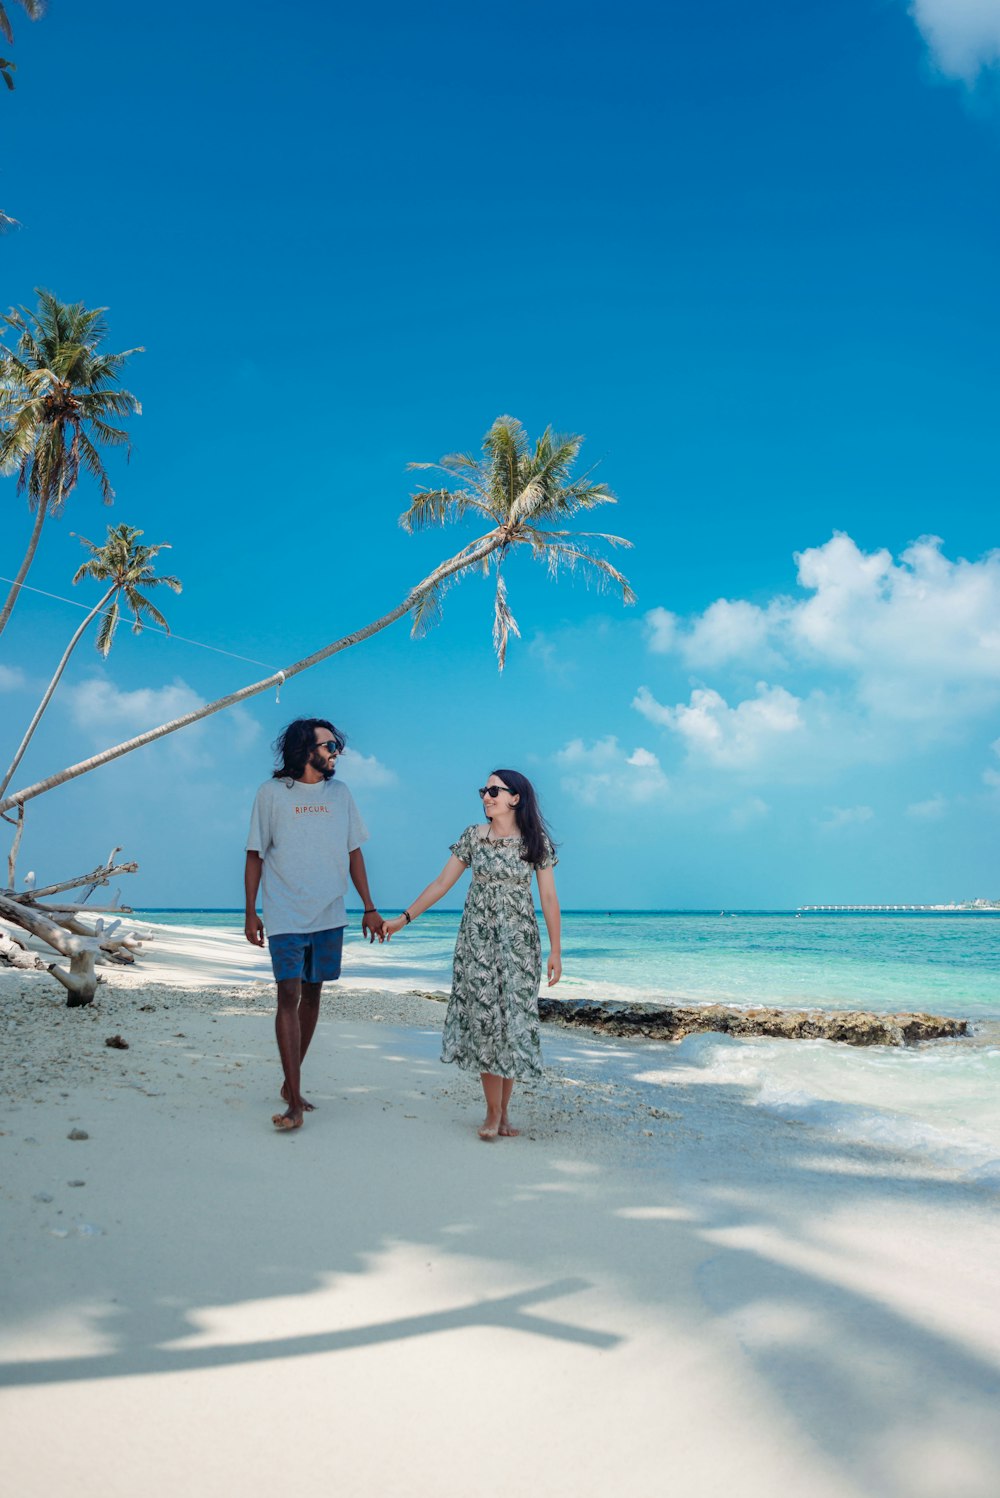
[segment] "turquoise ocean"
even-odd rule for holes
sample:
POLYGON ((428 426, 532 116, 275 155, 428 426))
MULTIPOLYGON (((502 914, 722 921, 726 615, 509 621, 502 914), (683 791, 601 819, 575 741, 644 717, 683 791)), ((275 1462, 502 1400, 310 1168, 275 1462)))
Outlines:
MULTIPOLYGON (((973 1025, 969 1040, 934 1042, 911 1048, 854 1048, 822 1041, 739 1040, 715 1035, 692 1036, 674 1046, 643 1043, 659 1087, 668 1087, 671 1079, 730 1083, 758 1107, 835 1132, 844 1140, 893 1146, 930 1162, 959 1167, 986 1187, 1000 1186, 1000 912, 879 913, 569 911, 563 913, 563 979, 558 992, 568 998, 874 1010, 879 1012, 918 1011, 965 1018, 973 1025)), ((354 986, 399 990, 447 991, 459 910, 428 912, 386 946, 370 948, 360 937, 360 913, 353 913, 345 947, 344 981, 354 986)), ((242 930, 242 910, 144 910, 141 917, 160 924, 242 930)))

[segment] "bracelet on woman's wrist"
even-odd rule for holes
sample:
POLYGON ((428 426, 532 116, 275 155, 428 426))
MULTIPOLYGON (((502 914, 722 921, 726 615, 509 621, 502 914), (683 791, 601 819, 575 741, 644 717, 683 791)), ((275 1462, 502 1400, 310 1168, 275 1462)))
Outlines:
POLYGON ((407 924, 412 923, 412 918, 408 910, 404 910, 403 915, 404 913, 405 920, 407 924))

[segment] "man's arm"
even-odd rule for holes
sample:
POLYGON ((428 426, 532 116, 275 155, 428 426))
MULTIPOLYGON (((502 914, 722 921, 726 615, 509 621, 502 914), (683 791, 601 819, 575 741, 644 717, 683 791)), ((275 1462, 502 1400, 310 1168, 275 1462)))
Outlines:
POLYGON ((256 910, 257 897, 262 877, 263 860, 259 852, 248 849, 246 856, 244 881, 245 889, 245 936, 250 943, 263 948, 264 942, 264 929, 263 924, 256 910))
POLYGON ((373 904, 369 888, 366 868, 362 851, 360 846, 349 853, 349 870, 351 879, 359 896, 362 900, 365 913, 362 920, 362 932, 368 935, 370 942, 374 942, 376 935, 382 942, 384 923, 383 919, 373 904))

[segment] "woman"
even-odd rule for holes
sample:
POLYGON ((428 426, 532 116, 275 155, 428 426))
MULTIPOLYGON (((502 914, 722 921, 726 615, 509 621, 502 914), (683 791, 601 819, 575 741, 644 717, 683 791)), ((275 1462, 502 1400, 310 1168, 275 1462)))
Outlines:
POLYGON ((485 1142, 518 1135, 508 1116, 514 1082, 542 1074, 537 1000, 541 971, 541 951, 530 880, 534 870, 549 940, 548 985, 553 986, 561 976, 560 915, 552 868, 557 860, 532 784, 514 770, 495 770, 479 792, 487 822, 468 827, 451 849, 451 856, 441 873, 400 916, 384 925, 387 939, 440 900, 470 866, 473 872, 455 947, 452 992, 443 1029, 442 1060, 480 1073, 487 1113, 478 1134, 485 1142))

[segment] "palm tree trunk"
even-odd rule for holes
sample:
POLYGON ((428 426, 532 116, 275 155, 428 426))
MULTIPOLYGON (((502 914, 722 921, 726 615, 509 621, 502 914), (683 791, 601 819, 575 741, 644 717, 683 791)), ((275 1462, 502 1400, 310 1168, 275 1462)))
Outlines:
POLYGON ((117 590, 117 583, 110 588, 99 602, 85 617, 71 639, 57 667, 15 754, 13 760, 0 784, 0 797, 5 792, 32 738, 58 684, 73 651, 92 620, 101 612, 117 590))
POLYGON ((399 605, 369 625, 335 641, 309 656, 264 679, 121 743, 10 796, 0 803, 0 812, 24 803, 43 793, 197 721, 273 687, 280 687, 285 681, 339 652, 373 636, 412 610, 421 598, 454 574, 483 561, 504 544, 504 533, 497 529, 442 564, 413 589, 399 605))
POLYGON ((47 496, 43 495, 37 506, 35 523, 27 550, 16 578, 10 589, 0 615, 0 635, 6 626, 22 585, 34 558, 48 506, 47 496))

